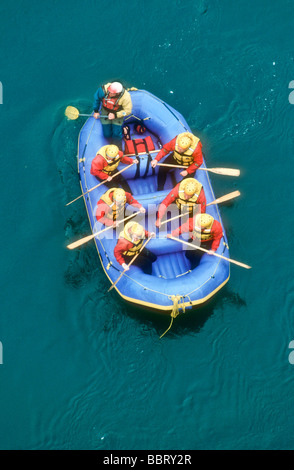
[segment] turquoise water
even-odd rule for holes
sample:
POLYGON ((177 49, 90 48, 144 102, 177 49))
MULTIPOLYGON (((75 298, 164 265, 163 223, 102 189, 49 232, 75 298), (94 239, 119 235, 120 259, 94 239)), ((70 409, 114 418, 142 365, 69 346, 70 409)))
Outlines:
POLYGON ((292 0, 268 1, 189 0, 135 1, 50 1, 50 7, 40 2, 19 0, 0 6, 0 78, 3 88, 3 102, 0 106, 1 149, 1 238, 2 256, 0 338, 3 353, 0 366, 0 449, 99 449, 103 450, 236 449, 293 449, 294 367, 289 358, 289 344, 294 338, 293 311, 293 198, 294 106, 289 101, 289 82, 294 79, 293 29, 294 7, 292 0), (66 105, 75 105, 83 112, 90 112, 94 93, 99 84, 120 77, 127 85, 147 89, 182 113, 192 129, 202 140, 207 166, 225 166, 242 169, 238 179, 213 175, 211 179, 216 196, 239 188, 242 194, 234 203, 220 208, 230 243, 231 257, 253 266, 250 271, 232 265, 230 283, 203 309, 177 317, 171 329, 163 338, 159 338, 169 325, 169 318, 139 312, 122 302, 113 291, 106 295, 109 284, 98 261, 94 243, 74 252, 66 250, 67 243, 90 233, 83 200, 65 208, 66 203, 80 193, 76 167, 77 137, 84 118, 70 123, 64 118, 66 105))

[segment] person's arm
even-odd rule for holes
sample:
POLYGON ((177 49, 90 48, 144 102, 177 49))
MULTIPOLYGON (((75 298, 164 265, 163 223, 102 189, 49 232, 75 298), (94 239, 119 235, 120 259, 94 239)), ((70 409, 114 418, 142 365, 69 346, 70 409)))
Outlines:
POLYGON ((132 157, 128 157, 122 154, 124 153, 120 151, 119 154, 120 158, 122 163, 130 165, 131 164, 135 163, 135 160, 138 161, 135 159, 130 158, 132 157))
POLYGON ((130 205, 139 209, 140 209, 141 212, 146 212, 144 208, 131 194, 131 193, 126 192, 126 202, 130 205))
POLYGON ((213 239, 211 247, 211 250, 215 252, 218 248, 220 244, 220 242, 223 236, 223 233, 221 224, 217 221, 216 220, 213 222, 212 229, 212 233, 213 239))
POLYGON ((113 224, 113 220, 110 218, 106 216, 112 209, 105 203, 102 200, 97 203, 96 217, 97 221, 104 224, 106 226, 112 226, 113 224))
POLYGON ((173 237, 177 237, 183 233, 189 232, 193 232, 194 227, 193 224, 193 219, 192 217, 187 220, 187 221, 177 228, 172 231, 171 234, 173 237))
POLYGON ((203 187, 200 192, 199 196, 197 200, 197 204, 201 205, 200 206, 201 213, 205 213, 206 211, 206 199, 203 187))
POLYGON ((193 162, 187 169, 187 174, 192 174, 200 167, 203 162, 202 145, 200 141, 199 141, 197 146, 194 152, 193 153, 193 162))
POLYGON ((94 113, 98 113, 100 108, 101 102, 105 95, 104 91, 102 87, 99 87, 94 96, 93 109, 94 113))
POLYGON ((122 106, 122 110, 118 111, 115 113, 114 113, 116 118, 121 118, 125 116, 130 115, 132 111, 132 103, 131 96, 129 92, 125 91, 124 95, 122 97, 119 102, 119 105, 122 106))
POLYGON ((106 180, 108 179, 108 175, 104 172, 102 171, 105 166, 107 166, 107 165, 104 159, 101 155, 100 156, 99 154, 95 156, 92 162, 90 172, 91 174, 97 177, 101 180, 106 180))
POLYGON ((164 215, 166 211, 168 206, 173 203, 178 196, 178 191, 179 183, 166 197, 162 202, 159 207, 158 212, 158 216, 155 225, 158 226, 159 226, 164 215))
POLYGON ((173 151, 175 150, 176 137, 164 145, 154 160, 155 160, 158 162, 168 154, 173 151))
POLYGON ((122 265, 125 263, 125 260, 123 256, 123 252, 128 251, 128 249, 132 247, 133 245, 132 243, 123 238, 120 238, 117 243, 114 249, 114 255, 118 263, 122 265))

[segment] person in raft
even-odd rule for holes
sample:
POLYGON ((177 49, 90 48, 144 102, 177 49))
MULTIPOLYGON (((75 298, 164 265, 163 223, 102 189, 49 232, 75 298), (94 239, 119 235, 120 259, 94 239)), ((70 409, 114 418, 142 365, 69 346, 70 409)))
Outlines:
MULTIPOLYGON (((151 237, 156 237, 154 232, 151 233, 144 229, 142 225, 138 224, 137 222, 131 221, 126 224, 123 231, 120 233, 119 238, 116 245, 114 249, 114 255, 119 264, 123 267, 124 271, 129 269, 128 265, 132 258, 132 257, 136 255, 142 247, 145 239, 151 237)), ((136 260, 136 265, 142 267, 148 265, 150 268, 150 264, 157 260, 157 256, 152 253, 145 247, 140 253, 136 260)))
MULTIPOLYGON (((90 173, 95 176, 100 180, 105 181, 105 185, 110 189, 113 185, 112 180, 112 176, 117 168, 120 162, 127 164, 138 164, 138 160, 130 157, 124 156, 122 151, 115 145, 106 145, 100 148, 93 160, 91 166, 90 173)), ((132 192, 126 180, 119 174, 119 175, 115 177, 115 184, 119 183, 127 192, 132 192)))
POLYGON ((132 113, 132 102, 130 93, 124 89, 123 85, 119 82, 111 82, 113 83, 108 83, 99 87, 94 96, 93 110, 94 114, 93 115, 95 119, 101 118, 102 129, 105 137, 113 140, 114 141, 121 142, 122 138, 122 126, 124 117, 132 113))
POLYGON ((213 254, 218 248, 223 235, 222 225, 209 214, 205 213, 200 213, 193 217, 188 219, 187 221, 167 235, 167 238, 177 237, 183 233, 191 232, 191 240, 198 240, 203 248, 207 249, 209 254, 213 254))
MULTIPOLYGON (((200 167, 203 162, 202 145, 199 138, 188 132, 184 132, 179 134, 169 142, 165 144, 151 163, 152 167, 155 168, 159 161, 169 153, 174 152, 165 159, 165 163, 169 164, 173 164, 188 167, 179 173, 183 178, 194 177, 196 170, 200 167)), ((173 169, 170 168, 160 167, 158 174, 158 190, 163 190, 166 181, 167 173, 173 169)))
POLYGON ((189 216, 192 217, 195 210, 198 206, 196 205, 200 205, 200 212, 203 213, 206 211, 206 199, 205 195, 204 190, 201 183, 194 178, 187 178, 178 183, 166 197, 159 206, 157 219, 155 223, 156 227, 160 227, 162 219, 169 205, 175 202, 178 208, 183 212, 189 213, 189 216))
POLYGON ((96 217, 97 221, 98 221, 106 226, 116 226, 116 222, 123 219, 125 216, 125 212, 126 204, 128 204, 139 209, 141 213, 145 213, 146 211, 144 207, 133 197, 131 193, 127 192, 123 189, 114 187, 108 190, 103 194, 97 204, 96 217))

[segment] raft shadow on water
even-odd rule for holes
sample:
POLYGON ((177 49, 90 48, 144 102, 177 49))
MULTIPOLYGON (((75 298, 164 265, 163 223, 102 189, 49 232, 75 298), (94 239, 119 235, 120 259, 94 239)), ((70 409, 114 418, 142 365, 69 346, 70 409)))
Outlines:
POLYGON ((71 254, 71 259, 69 260, 67 268, 64 273, 65 283, 76 289, 79 289, 84 286, 89 285, 94 281, 95 283, 96 275, 98 279, 99 266, 97 266, 96 257, 95 258, 96 253, 94 247, 89 246, 88 249, 78 250, 71 254))
MULTIPOLYGON (((210 317, 217 313, 224 311, 224 307, 229 304, 240 308, 246 306, 245 300, 240 297, 238 293, 230 291, 228 287, 224 286, 223 290, 217 294, 205 304, 193 309, 186 309, 185 313, 180 313, 177 317, 173 319, 173 323, 171 328, 167 334, 170 339, 189 334, 194 334, 200 332, 210 317)), ((159 314, 141 306, 126 305, 120 297, 118 297, 118 302, 121 306, 121 314, 128 316, 135 320, 142 325, 144 325, 144 329, 150 333, 151 330, 155 331, 159 337, 166 331, 170 324, 172 317, 168 314, 159 314)), ((117 295, 115 292, 111 295, 117 295)))

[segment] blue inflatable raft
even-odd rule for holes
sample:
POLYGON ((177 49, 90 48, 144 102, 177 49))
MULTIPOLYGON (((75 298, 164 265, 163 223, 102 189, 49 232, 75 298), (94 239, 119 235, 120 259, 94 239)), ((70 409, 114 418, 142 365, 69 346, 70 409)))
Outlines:
MULTIPOLYGON (((170 314, 176 305, 179 310, 201 305, 219 291, 229 281, 230 271, 230 263, 224 259, 204 253, 200 256, 196 265, 192 263, 186 255, 185 245, 165 237, 166 233, 170 233, 168 224, 161 227, 159 234, 154 224, 158 206, 175 185, 169 174, 163 191, 157 191, 157 175, 159 167, 152 169, 149 155, 140 155, 140 165, 134 165, 127 169, 123 174, 131 189, 133 195, 148 212, 133 219, 144 225, 145 218, 145 228, 156 233, 156 238, 151 239, 147 248, 156 255, 157 259, 152 265, 152 273, 146 273, 140 267, 132 265, 129 270, 122 276, 115 286, 117 293, 127 302, 154 311, 170 314)), ((164 102, 145 90, 130 90, 133 106, 132 114, 125 119, 132 132, 132 139, 151 135, 157 150, 181 132, 192 132, 181 114, 164 102), (143 120, 146 127, 145 135, 135 135, 134 126, 143 120)), ((100 120, 89 117, 80 131, 78 150, 78 168, 82 193, 86 192, 98 184, 97 178, 90 173, 91 163, 97 152, 101 147, 109 143, 104 137, 100 120)), ((105 273, 111 283, 115 283, 123 269, 114 256, 114 250, 119 233, 123 228, 121 224, 114 236, 115 230, 111 229, 94 238, 101 263, 105 273)), ((91 228, 93 234, 104 228, 95 218, 97 202, 107 189, 104 184, 83 196, 91 228)), ((207 203, 214 201, 215 197, 207 171, 198 170, 195 176, 202 184, 205 192, 207 203)), ((223 237, 216 253, 229 258, 228 246, 224 226, 223 237)), ((207 212, 222 224, 218 205, 207 206, 207 212)), ((180 170, 174 171, 177 182, 181 181, 180 170)), ((126 165, 120 164, 116 171, 123 169, 126 165)), ((128 206, 126 217, 133 212, 127 212, 132 206, 128 206)), ((153 152, 150 156, 155 157, 157 153, 153 152)), ((187 236, 182 238, 187 242, 187 236)))

